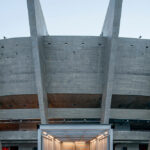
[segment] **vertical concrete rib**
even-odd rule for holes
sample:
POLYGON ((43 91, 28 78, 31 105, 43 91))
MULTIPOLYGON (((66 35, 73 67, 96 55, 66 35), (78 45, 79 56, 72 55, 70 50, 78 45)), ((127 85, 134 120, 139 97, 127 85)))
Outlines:
POLYGON ((45 85, 45 58, 42 39, 44 39, 41 37, 48 35, 48 34, 45 22, 42 11, 41 6, 39 0, 27 0, 28 11, 29 19, 30 29, 32 44, 32 49, 34 65, 35 75, 36 84, 38 97, 39 106, 41 119, 41 123, 43 124, 47 124, 48 122, 48 108, 47 93, 45 85))
POLYGON ((120 26, 120 20, 121 16, 122 4, 123 0, 110 0, 109 6, 107 12, 103 28, 101 35, 107 39, 106 42, 106 47, 104 56, 105 60, 104 64, 104 83, 103 90, 102 103, 101 108, 102 106, 101 113, 101 123, 104 124, 108 124, 109 122, 110 112, 112 95, 113 85, 114 76, 115 64, 115 59, 117 46, 116 39, 118 38, 120 26))

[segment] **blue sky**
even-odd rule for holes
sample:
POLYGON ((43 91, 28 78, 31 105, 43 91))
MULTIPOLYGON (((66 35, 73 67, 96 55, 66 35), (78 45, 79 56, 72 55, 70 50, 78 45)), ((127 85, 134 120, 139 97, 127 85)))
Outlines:
MULTIPOLYGON (((106 12, 108 5, 109 0, 40 0, 45 18, 48 30, 50 35, 100 35, 106 12)), ((138 38, 141 34, 145 38, 150 38, 150 0, 124 0, 123 5, 120 33, 120 37, 133 37, 138 38)), ((0 19, 1 17, 0 26, 0 39, 4 36, 9 38, 14 37, 29 36, 29 28, 27 8, 26 4, 26 0, 1 0, 0 5, 0 19)))

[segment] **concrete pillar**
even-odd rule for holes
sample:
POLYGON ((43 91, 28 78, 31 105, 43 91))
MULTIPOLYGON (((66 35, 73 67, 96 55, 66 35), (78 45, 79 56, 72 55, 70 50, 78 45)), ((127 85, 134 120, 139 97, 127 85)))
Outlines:
POLYGON ((2 144, 0 140, 0 150, 2 150, 2 144))
POLYGON ((42 10, 39 0, 27 0, 28 11, 29 17, 30 30, 32 43, 32 47, 33 61, 34 65, 35 79, 38 97, 39 107, 41 119, 41 123, 44 124, 48 124, 48 106, 47 93, 46 86, 45 66, 45 55, 44 53, 42 36, 44 36, 48 35, 46 26, 42 10))
POLYGON ((102 95, 101 114, 101 123, 104 124, 109 124, 110 112, 111 104, 113 89, 113 85, 115 69, 116 51, 117 47, 117 43, 116 39, 118 38, 120 26, 120 22, 122 9, 122 1, 124 0, 110 0, 109 6, 107 12, 104 23, 101 36, 102 35, 105 37, 107 37, 106 47, 104 57, 105 57, 104 68, 104 74, 103 78, 104 82, 102 95))

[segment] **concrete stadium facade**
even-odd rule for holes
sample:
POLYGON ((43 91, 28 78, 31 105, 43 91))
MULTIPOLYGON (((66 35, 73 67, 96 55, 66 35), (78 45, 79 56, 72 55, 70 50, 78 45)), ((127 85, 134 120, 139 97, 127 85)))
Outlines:
POLYGON ((94 124, 98 123, 105 124, 111 124, 114 131, 114 148, 120 150, 132 149, 139 150, 145 150, 148 146, 150 138, 150 74, 150 40, 118 37, 119 33, 122 5, 122 0, 110 0, 108 10, 105 19, 103 28, 100 36, 49 36, 39 0, 27 0, 30 27, 31 37, 25 37, 0 40, 0 106, 0 136, 1 146, 17 146, 21 149, 32 149, 37 147, 37 130, 36 126, 39 124, 66 123, 77 123, 94 124))

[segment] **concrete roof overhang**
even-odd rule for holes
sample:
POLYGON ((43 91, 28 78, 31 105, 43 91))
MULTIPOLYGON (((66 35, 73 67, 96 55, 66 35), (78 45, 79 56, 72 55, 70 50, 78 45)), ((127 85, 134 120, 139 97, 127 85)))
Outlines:
POLYGON ((40 128, 42 130, 42 134, 48 136, 52 136, 60 141, 65 142, 65 141, 68 142, 82 141, 86 141, 86 142, 91 140, 99 136, 104 136, 104 137, 109 135, 109 132, 111 128, 109 125, 41 125, 40 128))

